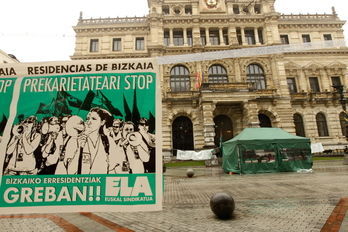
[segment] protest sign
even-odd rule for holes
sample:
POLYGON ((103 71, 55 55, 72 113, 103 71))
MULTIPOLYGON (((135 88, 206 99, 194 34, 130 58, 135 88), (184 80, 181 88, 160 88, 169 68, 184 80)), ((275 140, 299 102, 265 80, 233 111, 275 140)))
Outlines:
POLYGON ((149 59, 68 61, 56 62, 12 64, 0 65, 0 134, 1 138, 0 147, 1 184, 0 191, 0 214, 45 212, 112 211, 129 211, 160 210, 162 206, 162 178, 161 131, 161 106, 157 60, 149 59))

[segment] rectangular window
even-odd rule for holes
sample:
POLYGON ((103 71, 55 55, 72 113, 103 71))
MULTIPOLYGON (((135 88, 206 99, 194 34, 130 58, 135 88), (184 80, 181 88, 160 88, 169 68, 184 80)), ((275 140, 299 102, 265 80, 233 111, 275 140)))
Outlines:
POLYGON ((320 92, 318 78, 316 77, 310 77, 309 79, 310 83, 310 87, 312 91, 313 89, 313 92, 320 92))
POLYGON ((165 46, 169 46, 170 44, 170 34, 168 30, 165 30, 164 33, 164 44, 165 46))
POLYGON ((324 35, 324 40, 327 41, 331 41, 332 39, 332 38, 331 34, 324 34, 323 37, 324 35))
POLYGON ((307 43, 311 42, 310 37, 310 35, 308 34, 304 34, 303 33, 302 38, 303 43, 307 43))
POLYGON ((121 51, 121 38, 114 38, 113 41, 113 49, 112 47, 113 51, 121 51))
POLYGON ((233 5, 233 13, 235 14, 239 14, 240 13, 239 6, 240 5, 233 5))
POLYGON ((261 4, 255 4, 254 8, 254 12, 257 14, 260 14, 261 12, 261 4))
POLYGON ((236 32, 237 32, 237 36, 238 44, 241 45, 242 45, 242 39, 241 30, 237 29, 236 32))
POLYGON ((174 46, 183 46, 184 44, 183 31, 179 31, 175 30, 177 31, 173 31, 173 40, 174 46))
POLYGON ((276 155, 274 150, 244 150, 243 152, 242 150, 243 159, 244 163, 271 163, 275 164, 276 162, 276 155))
POLYGON ((280 35, 280 39, 282 44, 289 44, 289 40, 288 35, 280 35))
POLYGON ((228 32, 229 31, 225 30, 223 32, 223 38, 225 45, 229 45, 228 36, 228 32))
POLYGON ((283 148, 279 150, 280 156, 282 159, 282 161, 294 161, 298 160, 305 161, 311 160, 310 159, 311 150, 308 148, 283 148))
POLYGON ((245 38, 246 42, 248 45, 252 45, 256 43, 255 41, 255 37, 254 32, 253 30, 245 30, 245 38))
POLYGON ((99 43, 99 40, 97 39, 91 39, 90 42, 90 52, 98 52, 99 46, 98 47, 99 43))
POLYGON ((191 15, 192 13, 192 7, 190 4, 189 6, 185 6, 185 14, 187 15, 191 15))
POLYGON ((333 87, 338 86, 342 86, 341 83, 340 77, 338 76, 335 76, 331 77, 332 83, 332 85, 333 87))
POLYGON ((200 33, 201 44, 204 45, 206 45, 206 42, 205 31, 201 30, 200 33))
POLYGON ((192 35, 192 31, 187 31, 187 42, 189 46, 190 44, 190 47, 193 43, 192 35))
POLYGON ((210 32, 209 30, 209 38, 211 45, 219 45, 220 43, 219 35, 219 31, 215 30, 211 30, 210 32))
POLYGON ((138 37, 140 38, 136 38, 136 50, 144 50, 144 38, 142 37, 138 37))
POLYGON ((287 82, 289 91, 291 93, 297 93, 297 89, 296 85, 295 78, 287 78, 287 82))
POLYGON ((162 9, 163 14, 165 15, 169 15, 169 6, 163 6, 162 9))
POLYGON ((178 76, 176 77, 171 77, 170 84, 172 93, 173 92, 183 92, 190 91, 190 78, 186 76, 178 76))

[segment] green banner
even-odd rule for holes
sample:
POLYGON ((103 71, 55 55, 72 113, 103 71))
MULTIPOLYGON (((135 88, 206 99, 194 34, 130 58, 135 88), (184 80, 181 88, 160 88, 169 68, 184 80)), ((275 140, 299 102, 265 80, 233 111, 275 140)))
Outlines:
POLYGON ((120 211, 157 210, 161 208, 162 196, 162 169, 161 140, 157 139, 161 131, 160 124, 161 120, 158 76, 158 66, 155 59, 143 59, 141 60, 119 60, 83 61, 17 64, 7 64, 0 67, 9 71, 0 76, 0 93, 2 97, 0 113, 2 120, 0 124, 0 164, 2 168, 2 175, 0 191, 0 213, 27 212, 35 211, 35 207, 39 207, 41 212, 48 211, 69 212, 83 210, 90 206, 90 211, 120 211), (122 207, 105 208, 105 205, 117 205, 122 207))

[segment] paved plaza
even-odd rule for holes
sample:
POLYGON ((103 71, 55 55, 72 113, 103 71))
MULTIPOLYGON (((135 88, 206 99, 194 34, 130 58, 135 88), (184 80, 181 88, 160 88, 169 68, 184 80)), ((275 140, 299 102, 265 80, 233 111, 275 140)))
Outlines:
POLYGON ((313 173, 299 173, 295 172, 231 175, 223 173, 220 167, 193 167, 194 175, 191 179, 186 176, 186 168, 167 168, 165 175, 165 184, 163 210, 152 212, 121 213, 99 212, 44 214, 14 215, 0 215, 0 225, 1 231, 100 231, 145 231, 195 231, 264 232, 298 232, 302 231, 309 232, 329 231, 348 232, 348 218, 346 214, 348 207, 348 165, 343 165, 342 161, 318 161, 314 163, 313 173), (216 192, 226 192, 234 198, 236 207, 232 218, 227 220, 221 220, 214 215, 209 206, 210 199, 216 192))

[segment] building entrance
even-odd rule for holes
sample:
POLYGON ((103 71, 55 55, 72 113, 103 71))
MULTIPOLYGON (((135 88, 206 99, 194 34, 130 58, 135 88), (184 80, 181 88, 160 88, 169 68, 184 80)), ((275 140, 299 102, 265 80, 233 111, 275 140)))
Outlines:
POLYGON ((177 149, 182 150, 194 150, 193 133, 193 125, 190 119, 184 116, 180 116, 173 121, 172 128, 173 148, 173 155, 176 156, 176 153, 177 149))
POLYGON ((232 122, 229 117, 228 117, 225 115, 219 115, 214 118, 215 128, 215 133, 214 142, 217 147, 220 147, 220 139, 223 142, 227 141, 233 138, 233 131, 232 122))

